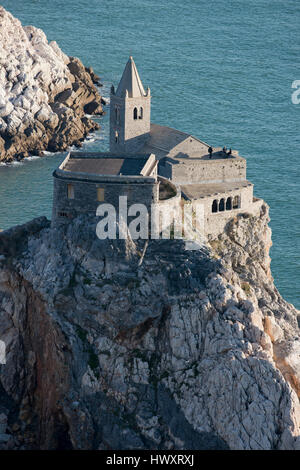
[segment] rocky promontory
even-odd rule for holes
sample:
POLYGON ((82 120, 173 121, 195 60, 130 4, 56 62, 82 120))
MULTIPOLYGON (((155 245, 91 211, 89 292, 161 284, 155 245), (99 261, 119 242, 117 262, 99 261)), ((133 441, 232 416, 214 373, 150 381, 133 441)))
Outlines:
POLYGON ((271 233, 268 224, 268 207, 262 203, 260 215, 241 214, 230 221, 223 235, 206 243, 198 250, 186 250, 184 240, 150 240, 147 246, 144 241, 97 239, 94 225, 82 215, 65 228, 53 229, 44 217, 0 233, 0 340, 6 345, 6 363, 0 366, 0 447, 7 449, 300 449, 300 367, 299 312, 282 298, 274 285, 270 270, 271 233))
POLYGON ((99 79, 90 68, 86 68, 78 58, 68 56, 62 52, 57 43, 53 41, 49 43, 43 31, 32 26, 24 26, 0 5, 0 160, 4 162, 23 158, 31 154, 42 155, 43 151, 65 151, 69 145, 79 146, 89 132, 98 129, 99 125, 86 115, 102 114, 104 101, 98 91, 99 79))

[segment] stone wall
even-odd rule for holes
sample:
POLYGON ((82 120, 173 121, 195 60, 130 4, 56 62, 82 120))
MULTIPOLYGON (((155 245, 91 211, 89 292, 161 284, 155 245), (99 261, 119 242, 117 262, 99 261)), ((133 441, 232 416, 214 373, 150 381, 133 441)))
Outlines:
POLYGON ((124 133, 125 111, 125 106, 124 99, 117 97, 112 93, 110 96, 110 152, 114 153, 118 153, 124 150, 124 133), (117 122, 115 111, 117 107, 119 111, 119 119, 117 122), (119 142, 116 142, 115 137, 116 131, 118 134, 119 142))
MULTIPOLYGON (((216 183, 245 181, 246 177, 246 160, 240 157, 236 158, 213 160, 194 160, 190 159, 186 162, 180 162, 166 158, 165 160, 159 162, 159 174, 177 184, 210 183, 216 183)), ((204 235, 210 237, 214 237, 224 232, 226 224, 230 219, 240 213, 246 213, 257 215, 257 208, 260 203, 253 203, 253 185, 249 184, 248 186, 230 190, 207 196, 200 197, 191 201, 195 205, 203 204, 203 212, 198 212, 204 215, 204 219, 200 224, 204 235), (239 199, 238 208, 226 209, 227 198, 231 198, 231 208, 234 199, 237 195, 239 199), (216 200, 218 204, 223 198, 224 202, 224 210, 217 210, 217 212, 212 212, 213 201, 216 200)))
POLYGON ((162 171, 162 176, 169 178, 174 182, 178 184, 200 183, 205 182, 213 183, 232 182, 246 180, 246 160, 240 157, 237 158, 219 159, 206 160, 202 159, 189 159, 185 161, 166 160, 164 165, 160 165, 159 170, 162 171))
POLYGON ((119 203, 119 196, 127 196, 127 202, 128 206, 138 203, 144 204, 149 209, 152 203, 158 201, 158 184, 154 178, 131 177, 95 177, 94 179, 88 175, 81 179, 77 178, 71 173, 69 174, 60 170, 56 170, 53 175, 54 179, 53 209, 52 216, 52 226, 70 222, 71 219, 80 214, 89 214, 96 217, 96 211, 99 205, 108 203, 113 205, 118 213, 119 203), (104 201, 97 201, 97 189, 101 187, 104 191, 104 201), (73 185, 74 195, 73 199, 68 198, 68 184, 73 185))
POLYGON ((211 214, 211 216, 205 219, 205 234, 208 239, 213 239, 219 235, 225 232, 225 229, 228 222, 239 214, 244 214, 259 215, 260 206, 256 203, 251 210, 246 211, 239 209, 234 210, 226 212, 220 212, 215 214, 211 214))
POLYGON ((151 154, 148 159, 142 170, 140 174, 144 176, 149 176, 157 178, 157 163, 156 158, 154 154, 151 154))
POLYGON ((120 98, 111 93, 110 100, 110 151, 114 153, 126 152, 127 153, 134 153, 142 147, 148 139, 150 135, 150 123, 151 101, 151 97, 149 96, 134 98, 120 98), (138 113, 138 118, 134 120, 134 109, 136 106, 138 113), (140 108, 144 109, 142 119, 139 118, 140 114, 140 108), (119 119, 116 119, 116 106, 119 110, 119 119), (116 133, 117 131, 119 141, 116 143, 116 133))
POLYGON ((242 188, 226 192, 192 201, 195 204, 202 204, 204 207, 204 216, 203 233, 209 238, 213 238, 224 232, 225 227, 229 220, 239 214, 246 213, 253 215, 259 215, 260 208, 263 200, 253 198, 253 185, 242 188), (239 197, 239 207, 235 209, 226 210, 226 202, 228 198, 234 199, 235 195, 239 197), (213 201, 215 200, 220 203, 221 199, 224 199, 225 209, 222 211, 212 212, 213 201))
POLYGON ((149 95, 144 97, 134 98, 127 98, 125 101, 125 118, 126 116, 125 125, 125 151, 130 153, 135 151, 141 148, 145 144, 148 139, 150 135, 150 120, 151 98, 149 95), (138 119, 135 120, 133 116, 134 114, 134 108, 137 108, 138 112, 138 119), (139 118, 140 114, 140 107, 143 111, 142 119, 139 118))
MULTIPOLYGON (((156 208, 159 213, 158 218, 159 216, 159 226, 161 231, 166 230, 171 224, 172 226, 174 221, 178 221, 181 216, 181 191, 179 187, 173 184, 168 181, 168 183, 172 185, 172 188, 177 192, 174 196, 167 199, 161 200, 160 199, 156 207, 156 208)), ((159 178, 160 182, 163 182, 164 178, 160 176, 159 178)), ((158 219, 156 219, 156 223, 158 223, 158 219)))

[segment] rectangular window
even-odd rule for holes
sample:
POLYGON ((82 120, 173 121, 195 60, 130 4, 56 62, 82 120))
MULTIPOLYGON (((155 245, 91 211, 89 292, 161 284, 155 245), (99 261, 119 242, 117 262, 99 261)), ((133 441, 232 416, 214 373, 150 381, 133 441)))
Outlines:
POLYGON ((99 202, 103 202, 104 200, 104 188, 97 188, 97 199, 99 202))
POLYGON ((240 198, 238 195, 234 197, 233 202, 233 209, 237 209, 240 208, 240 198))
POLYGON ((67 185, 68 199, 74 199, 74 186, 72 184, 69 184, 67 185))

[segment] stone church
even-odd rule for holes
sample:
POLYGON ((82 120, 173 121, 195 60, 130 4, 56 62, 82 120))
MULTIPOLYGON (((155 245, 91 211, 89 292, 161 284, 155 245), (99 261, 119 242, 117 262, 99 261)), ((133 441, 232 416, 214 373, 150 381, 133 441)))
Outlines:
POLYGON ((131 56, 126 65, 118 87, 111 86, 110 103, 110 151, 93 153, 71 152, 60 166, 54 173, 53 225, 65 223, 80 213, 90 213, 93 217, 100 203, 111 203, 117 207, 117 201, 120 195, 127 195, 128 204, 141 203, 150 208, 152 203, 167 204, 175 208, 185 203, 202 203, 204 210, 204 230, 206 237, 214 237, 223 231, 226 224, 230 219, 240 213, 249 213, 255 215, 260 212, 261 200, 253 197, 253 184, 246 179, 246 160, 238 155, 237 151, 226 152, 220 148, 213 148, 196 137, 172 128, 151 123, 151 93, 148 87, 145 91, 134 61, 131 56))

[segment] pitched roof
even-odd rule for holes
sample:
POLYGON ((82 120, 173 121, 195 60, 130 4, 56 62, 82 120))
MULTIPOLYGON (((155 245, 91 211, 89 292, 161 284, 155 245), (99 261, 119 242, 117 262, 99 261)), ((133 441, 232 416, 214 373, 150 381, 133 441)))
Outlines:
POLYGON ((176 129, 151 123, 150 137, 142 149, 143 152, 154 152, 157 158, 161 158, 166 155, 179 158, 181 155, 183 158, 197 156, 198 158, 208 154, 208 145, 191 135, 176 129))
POLYGON ((121 79, 116 92, 116 96, 124 97, 127 89, 128 93, 128 96, 132 98, 133 97, 138 97, 145 96, 146 94, 140 78, 135 64, 131 55, 126 65, 121 79))

